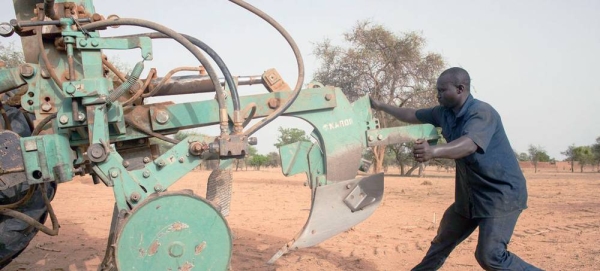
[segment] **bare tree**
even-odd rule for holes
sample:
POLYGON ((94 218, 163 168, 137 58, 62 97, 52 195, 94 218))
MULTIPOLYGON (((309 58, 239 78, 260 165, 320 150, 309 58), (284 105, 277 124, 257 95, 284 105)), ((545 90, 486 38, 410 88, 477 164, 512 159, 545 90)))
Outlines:
MULTIPOLYGON (((314 51, 315 55, 322 63, 314 75, 315 79, 326 85, 333 85, 341 88, 351 101, 368 94, 377 99, 389 104, 417 108, 428 107, 436 104, 435 95, 435 85, 437 77, 445 65, 441 55, 433 53, 423 53, 426 41, 420 34, 413 32, 396 34, 379 25, 366 21, 357 23, 352 30, 344 34, 345 42, 344 46, 333 45, 329 39, 316 44, 314 51)), ((374 169, 375 173, 381 171, 385 153, 385 147, 373 147, 374 169)), ((392 117, 381 112, 376 112, 382 128, 394 126, 404 125, 392 117)))

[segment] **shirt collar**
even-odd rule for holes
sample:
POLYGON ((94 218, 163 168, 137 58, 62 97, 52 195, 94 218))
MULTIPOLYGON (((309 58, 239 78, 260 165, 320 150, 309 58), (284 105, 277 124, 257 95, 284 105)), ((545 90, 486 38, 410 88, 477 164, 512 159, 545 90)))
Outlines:
POLYGON ((472 95, 470 93, 466 100, 458 114, 457 113, 456 118, 459 118, 466 114, 466 113, 468 109, 474 101, 474 99, 472 95))

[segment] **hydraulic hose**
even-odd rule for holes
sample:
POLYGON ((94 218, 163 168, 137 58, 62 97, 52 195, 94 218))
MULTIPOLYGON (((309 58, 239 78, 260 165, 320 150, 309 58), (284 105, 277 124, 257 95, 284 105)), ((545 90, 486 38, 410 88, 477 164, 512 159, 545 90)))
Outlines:
MULTIPOLYGON (((218 54, 209 46, 205 43, 198 39, 192 36, 179 33, 187 39, 193 44, 205 52, 211 57, 223 74, 225 82, 230 90, 232 95, 232 99, 233 107, 235 111, 240 110, 241 106, 240 107, 239 94, 237 88, 237 86, 234 82, 233 77, 230 72, 228 68, 224 62, 218 54)), ((142 36, 151 38, 152 39, 156 39, 171 38, 163 33, 154 32, 152 33, 145 33, 133 35, 123 36, 119 36, 119 38, 136 37, 142 36)))
POLYGON ((283 106, 279 107, 276 111, 264 118, 264 119, 245 131, 244 132, 245 136, 249 136, 269 123, 284 112, 291 106, 298 96, 304 80, 304 63, 300 51, 292 37, 289 34, 282 26, 271 17, 257 8, 241 0, 229 0, 233 3, 255 14, 270 24, 283 36, 291 47, 297 60, 298 70, 298 77, 296 85, 290 98, 283 106))
POLYGON ((89 30, 94 30, 100 28, 118 25, 125 25, 145 27, 162 33, 177 41, 193 54, 205 68, 212 82, 217 93, 217 99, 219 107, 219 114, 221 135, 228 135, 228 120, 227 109, 225 103, 225 96, 224 91, 220 84, 218 77, 214 69, 213 70, 208 61, 196 47, 184 37, 171 29, 159 24, 145 20, 128 18, 118 18, 120 19, 100 21, 88 24, 82 27, 82 29, 89 30))

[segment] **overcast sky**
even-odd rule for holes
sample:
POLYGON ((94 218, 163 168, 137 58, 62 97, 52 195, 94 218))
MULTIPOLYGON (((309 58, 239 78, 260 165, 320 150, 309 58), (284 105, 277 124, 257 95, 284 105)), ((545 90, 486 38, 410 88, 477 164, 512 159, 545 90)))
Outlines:
MULTIPOLYGON (((600 1, 425 1, 354 1, 346 0, 260 1, 248 1, 269 14, 281 23, 296 40, 305 60, 307 77, 305 83, 309 82, 318 64, 312 52, 315 43, 328 38, 339 44, 342 34, 350 29, 360 20, 370 20, 398 34, 410 31, 418 31, 427 39, 427 51, 441 53, 449 66, 462 66, 471 73, 474 97, 492 104, 500 114, 513 148, 524 153, 530 143, 545 148, 551 157, 562 159, 561 153, 570 145, 591 145, 600 134, 600 126, 594 116, 600 116, 600 75, 600 1)), ((116 14, 121 17, 140 18, 156 22, 203 40, 219 53, 234 75, 256 75, 271 67, 278 69, 284 78, 292 87, 296 81, 296 64, 291 50, 275 30, 256 16, 227 1, 219 0, 206 1, 190 0, 169 1, 133 0, 123 1, 103 0, 95 2, 96 12, 105 15, 116 14)), ((146 64, 146 68, 155 67, 161 76, 176 66, 198 65, 191 55, 175 42, 161 41, 154 44, 154 60, 146 64)), ((286 121, 277 121, 255 134, 259 140, 258 151, 264 153, 275 150, 276 129, 280 126, 308 129, 309 125, 286 121)), ((0 21, 8 21, 13 18, 12 1, 0 0, 0 21)), ((103 32, 105 36, 127 33, 149 32, 141 28, 123 27, 103 32)), ((132 66, 139 60, 139 52, 118 55, 132 66)), ((253 88, 241 88, 241 95, 255 92, 253 88)), ((13 37, 0 40, 4 43, 18 39, 13 37)))

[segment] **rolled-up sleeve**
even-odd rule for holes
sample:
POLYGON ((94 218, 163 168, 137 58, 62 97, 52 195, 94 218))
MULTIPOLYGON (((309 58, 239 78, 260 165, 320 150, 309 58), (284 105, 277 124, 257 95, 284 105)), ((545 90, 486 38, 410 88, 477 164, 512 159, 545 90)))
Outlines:
POLYGON ((441 125, 440 121, 442 113, 442 108, 441 106, 437 106, 435 107, 428 108, 422 109, 420 109, 415 112, 416 117, 420 122, 434 125, 436 127, 440 127, 441 125))
POLYGON ((476 110, 472 110, 465 118, 462 135, 471 139, 478 147, 477 152, 484 154, 490 142, 496 131, 498 119, 499 117, 489 105, 485 104, 476 110))

